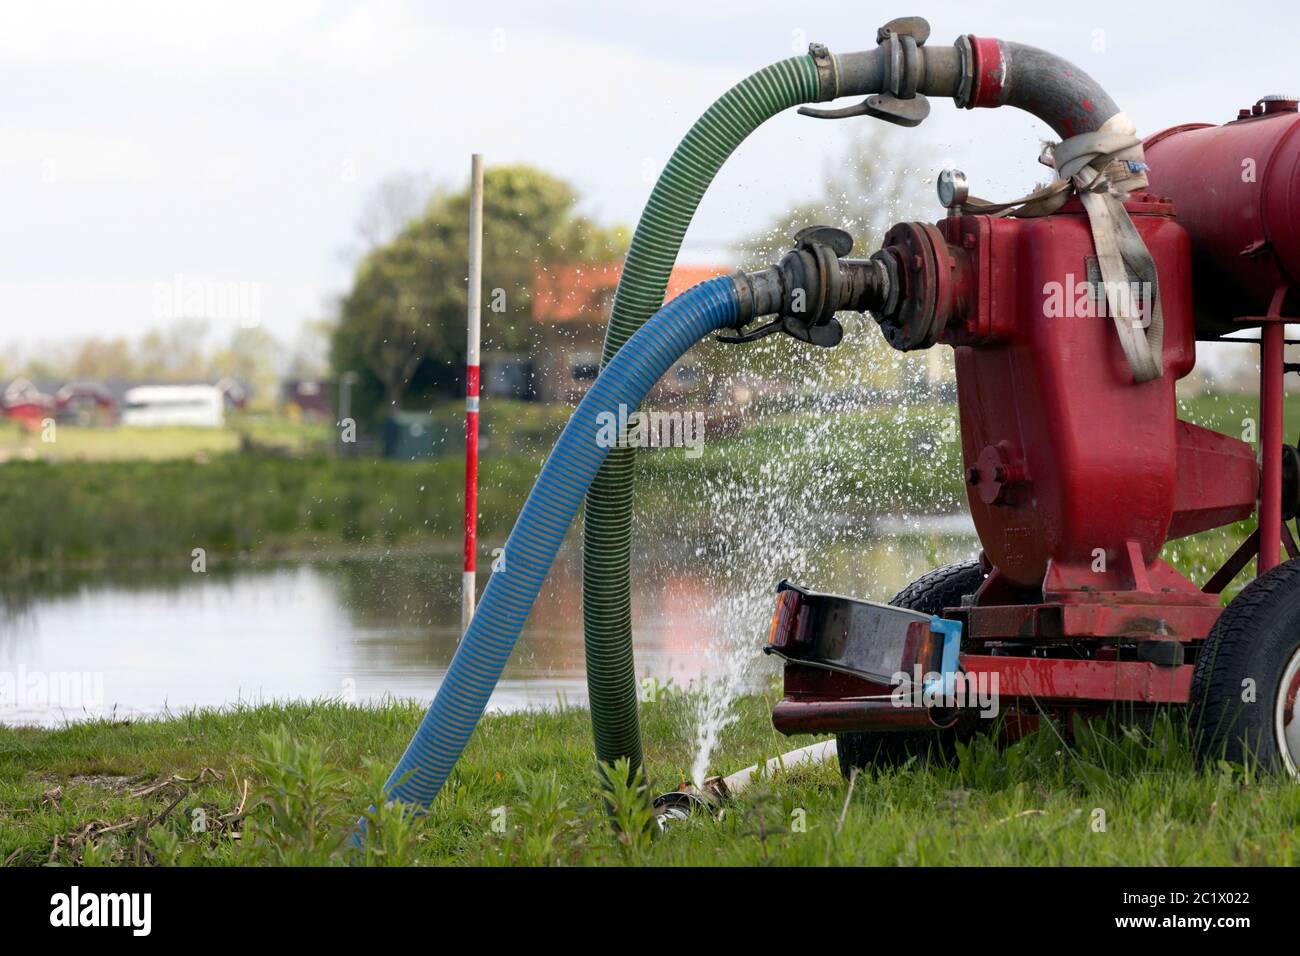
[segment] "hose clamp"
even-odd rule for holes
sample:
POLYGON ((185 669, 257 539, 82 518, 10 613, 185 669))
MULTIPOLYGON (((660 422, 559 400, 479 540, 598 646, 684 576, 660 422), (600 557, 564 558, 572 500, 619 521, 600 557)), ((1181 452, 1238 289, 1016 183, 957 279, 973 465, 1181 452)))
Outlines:
POLYGON ((958 38, 954 43, 959 55, 959 64, 960 76, 958 88, 953 98, 957 108, 972 109, 971 95, 974 85, 974 60, 970 35, 965 35, 958 38))
POLYGON ((898 99, 908 100, 915 96, 920 85, 920 79, 923 68, 919 48, 923 47, 930 34, 929 23, 920 17, 905 17, 892 20, 877 30, 877 44, 885 53, 885 91, 898 99))
POLYGON ((819 102, 834 100, 839 97, 839 73, 837 60, 824 43, 811 42, 808 48, 808 54, 812 59, 817 72, 818 80, 819 102))
POLYGON ((970 66, 963 74, 970 77, 970 87, 965 104, 966 108, 992 108, 1005 105, 1008 91, 1008 81, 1009 63, 1001 41, 994 38, 984 38, 971 35, 964 38, 968 41, 970 54, 970 66))
POLYGON ((740 270, 736 270, 731 276, 736 290, 737 308, 737 320, 734 327, 738 329, 749 322, 755 315, 755 298, 751 284, 746 274, 740 270))

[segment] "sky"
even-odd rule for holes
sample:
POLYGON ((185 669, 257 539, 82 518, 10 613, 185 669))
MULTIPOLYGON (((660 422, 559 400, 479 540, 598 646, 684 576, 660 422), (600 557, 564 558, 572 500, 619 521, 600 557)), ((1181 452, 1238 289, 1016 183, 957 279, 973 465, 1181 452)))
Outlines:
MULTIPOLYGON (((466 181, 471 151, 484 152, 488 164, 531 163, 570 181, 583 196, 582 211, 608 222, 635 223, 658 169, 695 118, 725 89, 751 71, 821 41, 837 52, 871 47, 879 24, 897 15, 922 14, 932 23, 932 46, 969 32, 1029 43, 1062 54, 1099 79, 1144 134, 1187 121, 1223 122, 1264 94, 1300 91, 1296 48, 1300 10, 1294 3, 1149 2, 1134 6, 964 3, 726 2, 343 2, 339 0, 116 1, 112 3, 6 0, 0 7, 0 93, 5 105, 0 140, 0 342, 26 354, 85 335, 137 337, 182 312, 187 290, 206 294, 215 337, 254 321, 288 342, 305 321, 329 316, 334 298, 346 290, 361 246, 356 227, 369 192, 388 176, 409 172, 450 187, 466 181)), ((822 174, 865 118, 825 123, 789 113, 773 119, 744 144, 717 178, 686 238, 683 261, 714 262, 792 205, 817 194, 822 174)), ((998 199, 1021 195, 1044 177, 1036 159, 1046 126, 1012 110, 963 111, 938 100, 924 126, 900 134, 916 138, 919 164, 902 173, 928 181, 947 165, 965 170, 977 195, 998 199)))

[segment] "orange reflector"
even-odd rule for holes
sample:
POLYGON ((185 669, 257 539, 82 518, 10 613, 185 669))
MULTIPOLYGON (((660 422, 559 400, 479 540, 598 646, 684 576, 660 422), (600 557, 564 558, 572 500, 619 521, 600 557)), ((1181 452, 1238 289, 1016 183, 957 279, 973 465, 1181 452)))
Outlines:
POLYGON ((796 590, 788 589, 781 591, 778 595, 770 629, 768 645, 776 649, 783 649, 798 638, 795 634, 802 602, 802 595, 796 590))

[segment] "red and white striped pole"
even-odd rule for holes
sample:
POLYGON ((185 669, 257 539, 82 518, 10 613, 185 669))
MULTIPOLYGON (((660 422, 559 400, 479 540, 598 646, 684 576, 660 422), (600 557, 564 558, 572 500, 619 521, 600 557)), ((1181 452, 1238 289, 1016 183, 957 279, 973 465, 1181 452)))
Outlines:
POLYGON ((467 320, 466 401, 466 450, 464 564, 462 583, 462 634, 468 629, 474 613, 476 589, 476 535, 479 409, 480 393, 480 334, 482 267, 483 171, 482 154, 472 154, 470 201, 468 299, 467 320))

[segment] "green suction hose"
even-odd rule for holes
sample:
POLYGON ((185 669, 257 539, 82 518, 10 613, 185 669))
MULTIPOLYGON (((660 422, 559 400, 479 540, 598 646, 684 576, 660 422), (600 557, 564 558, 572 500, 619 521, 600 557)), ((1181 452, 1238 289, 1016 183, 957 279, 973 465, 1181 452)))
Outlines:
MULTIPOLYGON (((619 282, 604 343, 602 366, 606 365, 641 325, 660 308, 684 235, 707 188, 729 155, 763 122, 789 107, 835 98, 834 66, 827 72, 828 57, 821 53, 782 60, 751 75, 725 93, 700 117, 676 149, 656 183, 635 232, 619 282)), ((586 497, 583 562, 583 606, 586 667, 597 760, 606 764, 627 757, 636 773, 642 760, 631 628, 630 552, 635 448, 614 448, 608 455, 586 497)))

